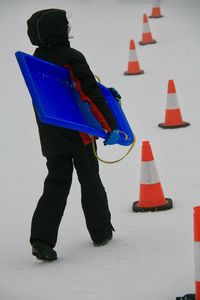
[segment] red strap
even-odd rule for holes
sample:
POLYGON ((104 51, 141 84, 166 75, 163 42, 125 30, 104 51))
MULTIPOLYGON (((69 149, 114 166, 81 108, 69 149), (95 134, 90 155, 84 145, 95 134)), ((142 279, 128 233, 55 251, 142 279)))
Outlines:
MULTIPOLYGON (((82 101, 85 102, 89 103, 90 107, 90 109, 93 114, 102 126, 107 132, 111 131, 111 130, 108 124, 103 115, 99 110, 92 100, 83 92, 81 88, 81 84, 80 80, 75 77, 71 69, 71 66, 67 65, 64 65, 64 67, 68 69, 70 72, 71 77, 74 82, 75 80, 76 85, 76 89, 78 92, 82 101)), ((91 142, 91 138, 87 134, 80 132, 80 135, 85 145, 91 142)))

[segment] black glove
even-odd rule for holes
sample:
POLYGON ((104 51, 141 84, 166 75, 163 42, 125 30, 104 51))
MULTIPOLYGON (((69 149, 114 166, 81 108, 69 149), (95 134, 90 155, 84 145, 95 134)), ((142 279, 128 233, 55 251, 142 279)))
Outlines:
POLYGON ((121 98, 121 96, 115 88, 112 87, 108 89, 110 90, 110 91, 114 97, 118 100, 122 99, 121 98))

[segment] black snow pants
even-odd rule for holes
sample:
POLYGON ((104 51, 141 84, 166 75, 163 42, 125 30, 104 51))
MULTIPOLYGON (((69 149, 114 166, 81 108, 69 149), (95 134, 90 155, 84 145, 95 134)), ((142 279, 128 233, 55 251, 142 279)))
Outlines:
POLYGON ((85 215, 86 225, 92 240, 96 242, 101 242, 110 235, 111 235, 113 228, 111 224, 111 216, 108 205, 107 196, 99 175, 99 169, 98 162, 93 152, 91 144, 76 147, 71 151, 69 153, 57 156, 47 157, 47 162, 48 174, 45 180, 43 193, 38 203, 32 219, 30 240, 31 244, 36 240, 44 241, 53 248, 56 244, 59 226, 63 215, 72 181, 73 166, 75 167, 81 187, 81 201, 84 214, 85 215))

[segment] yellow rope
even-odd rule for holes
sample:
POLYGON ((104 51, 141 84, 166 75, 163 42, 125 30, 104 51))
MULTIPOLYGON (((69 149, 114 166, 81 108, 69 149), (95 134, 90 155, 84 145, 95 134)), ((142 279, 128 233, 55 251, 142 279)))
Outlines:
MULTIPOLYGON (((134 138, 134 142, 131 145, 129 149, 125 155, 124 155, 119 159, 112 161, 107 161, 100 158, 97 154, 95 147, 94 137, 92 136, 90 136, 92 141, 92 144, 93 152, 96 158, 100 161, 104 163, 111 164, 113 164, 121 161, 122 160, 130 153, 134 146, 136 142, 136 138, 134 138)), ((100 84, 101 82, 101 80, 99 76, 95 75, 95 77, 100 84)), ((120 132, 125 135, 125 140, 129 139, 128 138, 127 134, 121 131, 120 132)), ((122 106, 122 102, 119 98, 117 101, 119 102, 120 106, 122 106)))
MULTIPOLYGON (((94 138, 91 135, 92 142, 92 146, 95 157, 100 161, 104 163, 111 164, 113 164, 119 162, 125 158, 131 151, 133 148, 136 142, 136 138, 134 138, 134 142, 131 145, 129 149, 125 155, 124 155, 120 158, 116 160, 112 161, 107 161, 102 159, 98 156, 96 151, 95 146, 94 138)), ((127 136, 125 133, 124 134, 127 136)))
POLYGON ((95 77, 100 84, 101 82, 101 80, 99 76, 95 75, 95 77))

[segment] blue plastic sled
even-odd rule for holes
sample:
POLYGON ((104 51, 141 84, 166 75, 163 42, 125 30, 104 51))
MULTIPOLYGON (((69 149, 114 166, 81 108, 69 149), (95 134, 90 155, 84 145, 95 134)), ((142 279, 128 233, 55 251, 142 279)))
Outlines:
MULTIPOLYGON (((34 107, 41 122, 48 124, 59 126, 82 132, 105 139, 107 134, 90 110, 89 105, 81 100, 78 92, 75 87, 75 83, 71 78, 69 69, 52 64, 25 53, 19 51, 15 54, 30 94, 32 98, 32 102, 34 107)), ((98 84, 118 124, 118 129, 126 134, 126 136, 120 133, 120 138, 118 144, 127 146, 133 143, 134 139, 134 135, 119 103, 113 96, 109 89, 101 84, 98 84)))

